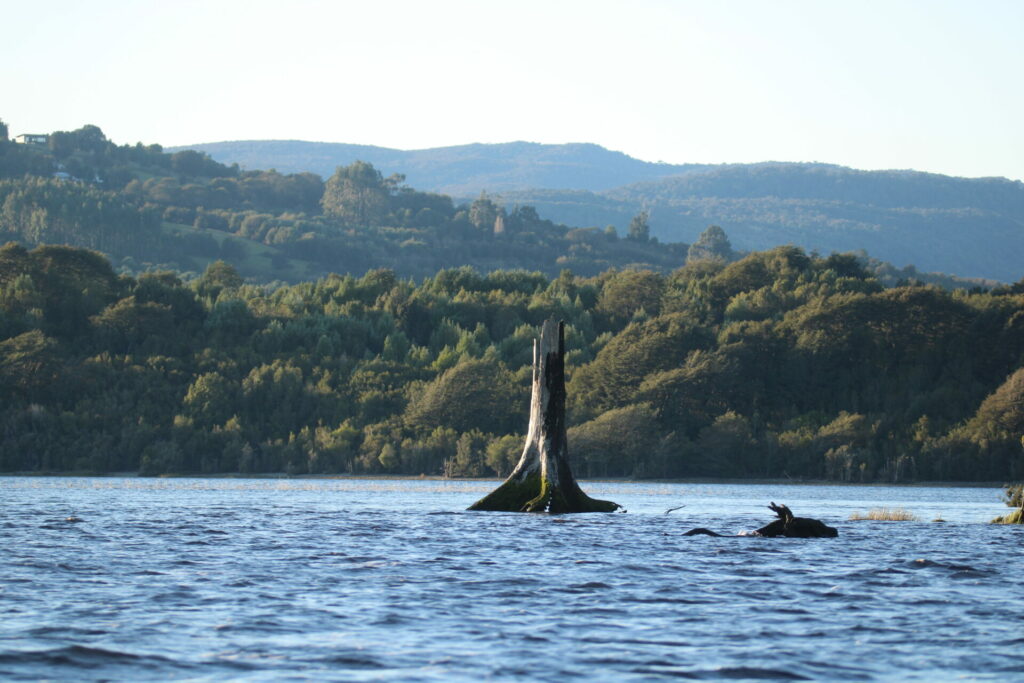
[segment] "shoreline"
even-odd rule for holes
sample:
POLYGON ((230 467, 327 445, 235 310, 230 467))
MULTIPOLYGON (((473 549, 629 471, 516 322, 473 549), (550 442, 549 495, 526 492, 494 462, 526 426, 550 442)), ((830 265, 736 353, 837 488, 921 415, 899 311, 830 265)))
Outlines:
MULTIPOLYGON (((292 475, 284 473, 227 473, 213 474, 189 473, 146 476, 133 472, 94 473, 90 472, 0 472, 0 478, 6 477, 29 478, 35 477, 76 478, 174 479, 201 479, 216 480, 220 479, 297 480, 368 480, 478 482, 489 482, 500 483, 505 479, 494 477, 467 478, 463 477, 449 478, 439 475, 367 474, 314 474, 292 475)), ((1003 488, 1008 482, 998 481, 985 482, 967 481, 862 482, 845 482, 826 480, 802 480, 787 478, 746 479, 697 477, 693 478, 640 479, 620 478, 577 478, 581 482, 604 484, 672 484, 771 485, 869 487, 885 487, 976 488, 1003 488)))

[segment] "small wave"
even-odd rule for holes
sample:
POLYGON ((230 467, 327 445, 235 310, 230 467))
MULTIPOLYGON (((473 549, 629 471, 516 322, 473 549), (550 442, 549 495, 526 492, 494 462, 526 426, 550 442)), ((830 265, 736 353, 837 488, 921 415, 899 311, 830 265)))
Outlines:
POLYGON ((609 607, 588 607, 582 608, 574 607, 572 610, 575 615, 599 615, 603 617, 610 617, 625 616, 629 614, 627 610, 619 608, 609 607))
POLYGON ((612 588, 611 586, 602 582, 586 582, 579 584, 574 584, 557 590, 564 592, 571 592, 575 593, 580 592, 587 592, 600 589, 608 589, 612 588))
POLYGON ((393 614, 387 614, 371 623, 376 626, 390 627, 412 623, 413 620, 401 615, 392 613, 393 614))
POLYGON ((805 676, 784 670, 750 667, 725 667, 714 670, 693 672, 697 677, 704 679, 728 679, 732 680, 740 679, 775 680, 811 680, 805 676))
POLYGON ((8 653, 0 653, 0 664, 40 664, 48 666, 68 666, 91 669, 113 664, 124 664, 158 666, 164 666, 172 660, 155 655, 141 655, 89 646, 74 645, 46 650, 8 653))
POLYGON ((940 562, 921 558, 913 561, 908 565, 915 569, 937 569, 949 571, 953 573, 953 578, 969 578, 994 575, 995 571, 976 568, 970 565, 940 562))
POLYGON ((625 602, 644 604, 706 604, 714 601, 709 599, 687 598, 652 598, 630 597, 625 597, 620 599, 625 602))
POLYGON ((40 638, 52 635, 59 635, 64 637, 71 636, 92 636, 105 635, 108 631, 96 629, 87 629, 68 626, 41 626, 29 630, 28 634, 33 637, 38 637, 40 638))
POLYGON ((349 655, 333 655, 319 660, 320 662, 344 668, 375 669, 379 669, 386 668, 384 664, 373 658, 349 655))

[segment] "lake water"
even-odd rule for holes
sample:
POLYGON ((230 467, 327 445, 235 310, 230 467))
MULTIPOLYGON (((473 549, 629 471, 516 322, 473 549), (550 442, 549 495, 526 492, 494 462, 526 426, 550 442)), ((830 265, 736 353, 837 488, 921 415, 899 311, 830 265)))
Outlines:
POLYGON ((583 482, 587 493, 624 504, 629 513, 557 516, 465 512, 466 507, 496 486, 496 482, 431 481, 81 478, 0 478, 0 678, 91 680, 543 680, 757 679, 762 680, 1024 680, 1024 528, 985 524, 1007 510, 994 488, 924 488, 583 482), (682 532, 699 525, 730 534, 759 527, 772 519, 768 501, 788 504, 798 516, 816 517, 840 529, 838 539, 790 539, 683 537, 682 532), (883 506, 904 506, 923 522, 847 521, 852 512, 883 506))

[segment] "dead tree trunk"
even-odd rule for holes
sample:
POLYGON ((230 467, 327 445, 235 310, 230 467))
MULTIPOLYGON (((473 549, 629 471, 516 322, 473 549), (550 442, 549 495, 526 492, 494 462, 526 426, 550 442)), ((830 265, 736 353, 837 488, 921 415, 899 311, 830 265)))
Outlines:
POLYGON ((621 506, 613 502, 592 499, 581 490, 571 473, 568 456, 565 411, 564 323, 549 320, 544 323, 540 339, 534 342, 532 389, 529 426, 524 449, 519 462, 505 482, 491 493, 471 506, 470 510, 492 511, 569 513, 574 512, 612 512, 621 506))

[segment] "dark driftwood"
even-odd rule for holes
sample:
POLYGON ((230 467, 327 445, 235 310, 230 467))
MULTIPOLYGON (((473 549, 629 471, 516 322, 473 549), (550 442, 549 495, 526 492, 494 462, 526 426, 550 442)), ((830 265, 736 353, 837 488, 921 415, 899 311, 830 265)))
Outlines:
POLYGON ((611 512, 621 507, 616 503, 589 498, 579 487, 570 470, 567 443, 565 412, 564 323, 548 320, 543 326, 540 339, 534 341, 532 389, 528 432, 523 452, 517 465, 505 482, 494 491, 471 506, 470 510, 492 511, 569 513, 574 512, 611 512))
MULTIPOLYGON (((777 505, 771 501, 769 508, 777 514, 778 519, 755 531, 752 535, 767 537, 822 538, 831 538, 839 536, 837 530, 816 519, 795 517, 786 505, 777 505)), ((696 528, 684 533, 685 536, 705 535, 719 537, 723 535, 704 528, 696 528)))
POLYGON ((821 521, 809 518, 803 518, 795 517, 788 507, 784 505, 777 505, 771 501, 769 508, 775 512, 779 518, 755 532, 756 535, 768 537, 825 538, 838 537, 837 529, 826 525, 821 521))

